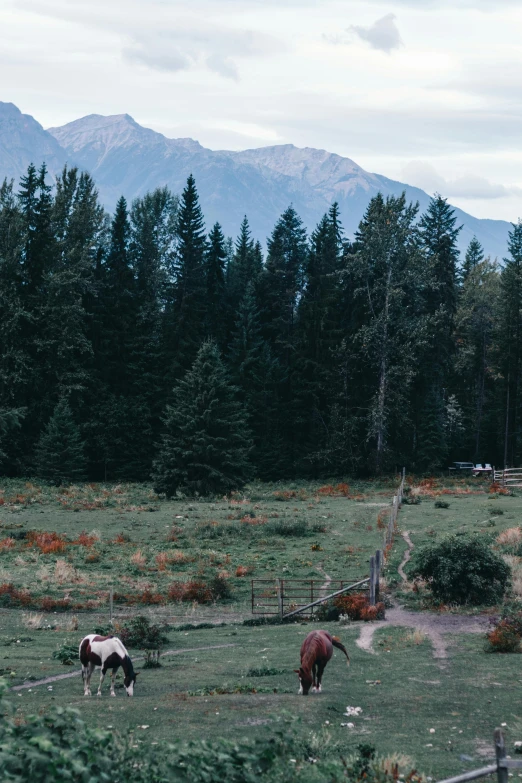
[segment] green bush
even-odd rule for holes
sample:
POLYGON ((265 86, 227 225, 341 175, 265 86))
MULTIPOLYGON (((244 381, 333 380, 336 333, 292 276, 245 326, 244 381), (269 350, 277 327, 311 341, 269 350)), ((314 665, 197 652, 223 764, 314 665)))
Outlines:
POLYGON ((484 538, 466 535, 460 536, 447 536, 437 544, 425 547, 413 555, 412 562, 413 567, 411 573, 413 577, 419 577, 427 581, 434 597, 445 603, 480 605, 491 605, 501 602, 510 582, 511 571, 501 556, 492 550, 484 538))
POLYGON ((79 650, 77 646, 64 643, 60 647, 52 653, 52 658, 59 660, 62 664, 67 665, 72 665, 78 662, 79 656, 79 650))
POLYGON ((434 504, 435 508, 442 509, 448 509, 450 506, 449 502, 442 500, 436 500, 434 504))

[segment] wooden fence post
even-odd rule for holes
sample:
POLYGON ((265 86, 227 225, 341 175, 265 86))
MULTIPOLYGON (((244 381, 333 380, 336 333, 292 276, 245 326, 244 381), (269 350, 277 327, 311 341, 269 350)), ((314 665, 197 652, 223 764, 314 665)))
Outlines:
POLYGON ((282 619, 284 614, 283 591, 283 580, 279 578, 277 581, 277 585, 278 601, 280 618, 282 619))
POLYGON ((370 606, 375 606, 375 557, 373 554, 370 558, 370 585, 369 583, 370 591, 370 606))
POLYGON ((375 602, 378 603, 380 599, 380 577, 382 562, 382 554, 381 550, 376 550, 375 557, 375 602))
POLYGON ((495 750, 497 765, 497 775, 498 783, 508 783, 508 769, 500 766, 499 762, 505 758, 506 754, 504 738, 502 731, 497 728, 494 733, 495 750))

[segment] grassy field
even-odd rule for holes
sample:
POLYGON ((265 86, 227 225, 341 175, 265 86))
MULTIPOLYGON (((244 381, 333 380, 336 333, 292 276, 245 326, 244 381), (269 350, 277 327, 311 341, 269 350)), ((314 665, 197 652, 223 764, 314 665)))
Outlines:
MULTIPOLYGON (((133 731, 137 743, 206 736, 255 736, 270 730, 276 715, 298 720, 297 728, 313 757, 326 742, 327 752, 349 753, 360 742, 372 742, 382 754, 400 752, 411 757, 413 765, 435 779, 483 764, 491 756, 493 728, 505 722, 509 750, 522 736, 520 656, 485 654, 482 634, 452 634, 447 660, 434 659, 430 641, 410 628, 382 626, 375 633, 373 655, 355 645, 363 624, 321 624, 342 638, 351 655, 350 669, 338 653, 326 668, 323 694, 299 698, 294 670, 298 666, 300 643, 312 624, 248 627, 240 622, 248 614, 249 576, 339 577, 365 572, 368 555, 383 541, 376 516, 393 493, 394 481, 321 491, 319 486, 253 486, 241 497, 216 503, 157 500, 146 487, 72 488, 68 496, 58 490, 5 484, 0 512, 1 536, 15 540, 0 553, 0 582, 30 593, 35 606, 0 609, 0 671, 13 686, 72 671, 51 656, 62 643, 75 644, 98 623, 106 622, 106 592, 111 582, 123 595, 141 595, 146 591, 166 597, 171 583, 226 572, 233 597, 202 608, 192 602, 120 605, 120 613, 158 615, 174 621, 226 620, 226 625, 209 629, 169 630, 165 649, 177 652, 163 657, 161 669, 141 669, 134 699, 130 703, 120 686, 117 699, 109 699, 107 681, 103 700, 84 698, 79 676, 10 693, 21 715, 47 710, 51 704, 77 706, 89 723, 133 731), (84 603, 94 594, 92 610, 76 611, 78 628, 71 612, 43 612, 38 631, 27 622, 44 596, 84 603), (30 531, 56 532, 66 540, 59 552, 45 553, 29 538, 16 535, 30 531), (168 558, 163 568, 159 554, 183 552, 183 561, 168 558), (363 708, 359 717, 344 717, 347 705, 363 708), (69 567, 75 572, 68 583, 59 575, 69 567), (96 540, 79 544, 82 530, 96 540), (283 525, 296 525, 293 535, 281 530, 283 525), (248 570, 246 576, 235 576, 240 565, 248 570), (146 562, 131 560, 138 551, 146 562), (85 562, 93 552, 100 558, 85 562)), ((505 530, 517 527, 522 515, 522 497, 490 497, 486 485, 453 482, 440 485, 418 484, 411 491, 422 499, 419 505, 404 505, 399 516, 400 529, 409 531, 415 547, 434 540, 448 532, 478 531, 491 536, 493 542, 505 530), (448 509, 435 508, 435 501, 442 498, 450 504, 448 509)), ((397 534, 386 577, 392 582, 406 545, 397 534)), ((499 545, 517 571, 520 560, 516 543, 499 545)), ((424 597, 405 589, 396 596, 422 610, 424 597)))

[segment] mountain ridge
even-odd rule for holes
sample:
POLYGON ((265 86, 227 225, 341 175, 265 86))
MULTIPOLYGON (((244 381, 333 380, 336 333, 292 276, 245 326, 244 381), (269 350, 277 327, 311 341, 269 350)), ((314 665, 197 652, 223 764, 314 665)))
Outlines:
MULTIPOLYGON (((5 176, 18 180, 32 161, 38 166, 45 160, 51 175, 56 175, 66 163, 89 171, 96 182, 102 203, 111 211, 122 194, 129 201, 156 187, 166 185, 176 192, 181 191, 189 174, 194 174, 208 230, 216 220, 221 223, 226 234, 236 236, 244 214, 248 216, 253 236, 264 244, 280 214, 292 203, 310 232, 334 200, 338 201, 343 224, 347 234, 353 236, 369 200, 380 191, 384 196, 406 194, 407 200, 418 201, 421 212, 426 209, 431 197, 420 189, 365 170, 351 159, 321 149, 284 144, 238 151, 210 150, 191 138, 172 139, 139 124, 128 114, 108 115, 90 114, 59 127, 44 129, 33 117, 21 113, 15 105, 0 102, 0 182, 5 176)), ((462 252, 473 236, 477 236, 488 255, 501 257, 507 253, 506 242, 511 224, 505 221, 478 219, 454 207, 458 222, 463 224, 459 245, 462 252)))

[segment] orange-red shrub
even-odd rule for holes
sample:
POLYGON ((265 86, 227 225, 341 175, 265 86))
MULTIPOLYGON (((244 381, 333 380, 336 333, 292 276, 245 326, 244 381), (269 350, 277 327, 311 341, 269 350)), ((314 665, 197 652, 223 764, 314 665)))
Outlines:
POLYGON ((211 589, 205 582, 197 580, 192 580, 187 582, 175 582, 170 585, 168 592, 168 596, 170 600, 179 601, 194 601, 201 604, 211 603, 213 599, 213 594, 211 589))
POLYGON ((65 537, 55 532, 48 532, 28 531, 26 538, 28 546, 36 546, 44 554, 54 554, 64 551, 67 544, 65 537))
POLYGON ((267 518, 263 516, 254 517, 248 516, 250 515, 246 515, 240 519, 241 523, 251 525, 263 525, 267 523, 267 518))
POLYGON ((381 601, 375 606, 370 606, 368 594, 362 593, 355 593, 350 595, 340 596, 334 600, 333 604, 339 610, 340 614, 346 614, 352 621, 360 620, 369 621, 384 618, 384 613, 385 609, 384 605, 381 601))
POLYGON ((93 546, 97 542, 98 538, 96 535, 89 535, 83 530, 78 537, 78 539, 72 543, 79 545, 89 548, 93 546))
POLYGON ((236 577, 243 577, 247 575, 250 571, 251 569, 247 567, 240 565, 239 565, 236 570, 236 577))
POLYGON ((0 551, 3 550, 7 550, 11 549, 15 547, 16 543, 15 539, 11 538, 12 537, 7 537, 7 538, 0 540, 0 551))

